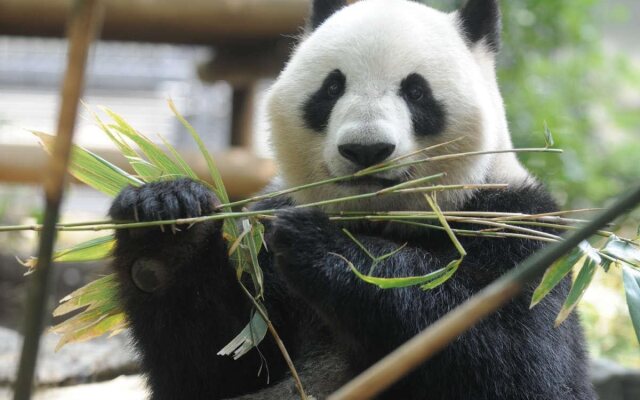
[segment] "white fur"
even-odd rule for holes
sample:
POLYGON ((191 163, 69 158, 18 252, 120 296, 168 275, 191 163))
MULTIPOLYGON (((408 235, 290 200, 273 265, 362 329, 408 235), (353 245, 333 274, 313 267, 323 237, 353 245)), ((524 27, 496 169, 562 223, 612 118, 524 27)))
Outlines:
MULTIPOLYGON (((338 153, 338 145, 345 143, 391 142, 397 146, 392 158, 464 136, 463 140, 430 152, 429 156, 472 151, 510 149, 512 145, 494 70, 494 56, 482 42, 470 49, 461 35, 457 15, 443 13, 418 3, 404 0, 363 0, 339 11, 302 41, 268 94, 267 107, 276 157, 285 186, 290 187, 356 172, 357 168, 338 153), (398 93, 399 83, 411 73, 419 73, 427 79, 437 100, 444 105, 447 115, 446 130, 440 134, 424 137, 414 135, 409 109, 398 93), (347 76, 347 90, 334 107, 325 135, 305 128, 302 110, 303 104, 321 85, 326 76, 337 68, 347 76)), ((477 156, 433 163, 424 163, 410 170, 386 172, 382 177, 393 178, 404 174, 419 177, 441 172, 448 174, 437 183, 447 184, 498 182, 517 183, 529 176, 513 154, 477 156)), ((329 209, 405 210, 426 208, 425 200, 419 196, 390 196, 368 201, 346 203, 334 206, 329 209)), ((318 188, 299 192, 294 195, 296 202, 305 203, 370 191, 375 188, 328 185, 318 188)), ((470 193, 466 191, 441 192, 438 199, 442 208, 449 209, 458 208, 470 193)))

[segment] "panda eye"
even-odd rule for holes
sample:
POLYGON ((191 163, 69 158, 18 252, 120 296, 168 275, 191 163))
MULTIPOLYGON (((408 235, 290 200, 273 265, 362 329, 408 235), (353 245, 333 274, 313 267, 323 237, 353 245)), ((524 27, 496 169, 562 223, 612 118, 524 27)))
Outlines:
POLYGON ((407 95, 409 99, 415 102, 420 101, 424 96, 424 91, 421 87, 417 86, 412 86, 408 91, 407 95))
POLYGON ((330 98, 334 98, 338 97, 342 94, 343 88, 343 83, 337 80, 333 80, 326 88, 326 93, 330 98))

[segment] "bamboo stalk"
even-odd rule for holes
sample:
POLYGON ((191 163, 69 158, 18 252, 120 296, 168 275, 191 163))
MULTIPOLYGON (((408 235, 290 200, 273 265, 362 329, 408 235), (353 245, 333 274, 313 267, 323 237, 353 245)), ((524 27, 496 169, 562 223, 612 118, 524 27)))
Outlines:
POLYGON ((24 326, 24 339, 14 393, 14 400, 25 400, 30 399, 40 339, 44 321, 47 294, 50 284, 50 269, 56 233, 56 225, 59 215, 59 210, 63 195, 67 168, 69 161, 80 97, 83 90, 86 65, 90 46, 101 20, 101 4, 99 0, 77 0, 73 5, 69 19, 68 37, 69 45, 68 61, 61 93, 62 102, 59 114, 55 147, 49 162, 49 172, 44 183, 46 205, 42 235, 39 244, 38 266, 29 285, 24 326))
POLYGON ((261 316, 266 323, 269 331, 277 345, 288 367, 294 381, 297 390, 301 400, 307 400, 309 399, 304 390, 302 382, 290 356, 284 344, 265 311, 241 281, 238 281, 238 283, 245 294, 253 304, 255 309, 261 316))
POLYGON ((618 199, 610 208, 604 210, 590 222, 560 242, 551 245, 531 256, 518 267, 497 280, 445 316, 348 383, 329 397, 329 400, 366 399, 374 397, 436 354, 456 338, 487 316, 494 312, 518 294, 525 285, 540 277, 551 264, 598 231, 602 227, 640 204, 640 185, 618 199))

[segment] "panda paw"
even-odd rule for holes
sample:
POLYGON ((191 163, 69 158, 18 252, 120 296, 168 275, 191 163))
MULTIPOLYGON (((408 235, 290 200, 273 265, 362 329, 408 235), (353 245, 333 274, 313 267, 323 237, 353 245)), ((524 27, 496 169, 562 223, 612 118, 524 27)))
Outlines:
POLYGON ((265 238, 268 250, 274 254, 280 265, 293 265, 299 267, 309 265, 312 260, 322 259, 329 250, 329 244, 333 241, 333 237, 338 234, 337 228, 331 224, 327 215, 320 210, 311 208, 299 209, 290 208, 278 212, 275 218, 268 227, 265 238))
MULTIPOLYGON (((138 289, 148 293, 152 293, 168 286, 186 260, 192 260, 205 248, 215 248, 224 253, 223 246, 214 245, 222 242, 221 221, 197 223, 192 227, 183 225, 124 229, 116 230, 115 269, 122 272, 126 282, 133 282, 138 289)), ((146 184, 140 187, 128 187, 121 191, 112 204, 109 214, 115 221, 136 221, 140 222, 160 220, 169 220, 198 217, 213 214, 220 202, 212 192, 201 184, 189 179, 181 179, 172 181, 161 181, 146 184)))
POLYGON ((116 220, 135 221, 139 222, 159 220, 168 220, 184 218, 192 218, 212 214, 220 203, 215 194, 201 184, 190 179, 185 178, 180 180, 152 182, 140 187, 128 187, 121 191, 114 201, 109 212, 110 216, 116 220))

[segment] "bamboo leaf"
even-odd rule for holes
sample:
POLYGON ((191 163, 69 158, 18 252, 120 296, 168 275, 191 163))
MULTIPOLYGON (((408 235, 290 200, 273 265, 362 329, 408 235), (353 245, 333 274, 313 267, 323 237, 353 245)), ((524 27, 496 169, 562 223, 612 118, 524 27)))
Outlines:
POLYGON ((107 113, 117 124, 108 126, 114 129, 135 143, 146 157, 148 158, 149 162, 162 172, 162 177, 173 177, 184 176, 184 171, 166 154, 162 150, 159 146, 129 125, 120 115, 107 108, 103 108, 104 112, 107 113))
POLYGON ((189 165, 174 147, 162 136, 158 135, 162 141, 165 147, 169 150, 177 164, 181 168, 185 175, 195 180, 199 180, 197 175, 189 165))
POLYGON ((156 181, 160 179, 165 176, 162 170, 153 164, 138 156, 126 157, 131 166, 138 175, 139 178, 145 182, 151 182, 156 181))
POLYGON ((268 329, 267 323, 258 312, 254 312, 250 322, 245 327, 233 340, 217 353, 218 355, 225 356, 232 356, 235 361, 250 351, 252 348, 257 346, 265 337, 268 329))
POLYGON ((253 281, 257 298, 263 298, 264 292, 263 281, 264 279, 262 271, 259 265, 258 255, 262 244, 264 228, 263 225, 256 220, 252 221, 245 219, 242 222, 243 228, 250 234, 244 235, 242 240, 246 249, 248 249, 250 262, 246 264, 250 267, 250 275, 253 281))
POLYGON ((378 259, 371 252, 346 229, 343 228, 342 230, 344 234, 348 236, 369 258, 374 262, 378 259))
POLYGON ((605 254, 634 267, 640 268, 640 245, 634 243, 629 241, 623 240, 613 234, 607 242, 601 251, 605 254))
POLYGON ((57 262, 76 262, 95 261, 104 259, 110 256, 115 243, 114 235, 108 235, 89 240, 76 245, 70 248, 60 250, 53 255, 53 260, 57 262))
POLYGON ((362 274, 351 262, 341 255, 334 253, 330 253, 340 258, 345 261, 353 273, 359 278, 367 283, 375 285, 382 289, 403 288, 421 285, 425 286, 430 284, 432 282, 437 281, 448 275, 452 275, 451 269, 455 267, 453 262, 446 267, 428 274, 421 276, 408 277, 388 278, 375 277, 362 274))
POLYGON ((435 288, 441 285, 447 281, 456 273, 464 258, 452 261, 441 271, 443 271, 440 277, 438 277, 429 282, 426 283, 421 286, 421 289, 426 290, 430 290, 435 288))
POLYGON ((55 332, 58 333, 64 332, 62 337, 58 342, 55 349, 56 352, 65 345, 69 343, 86 341, 103 335, 110 332, 121 331, 126 324, 126 315, 122 312, 105 312, 102 310, 93 310, 89 312, 84 312, 73 318, 67 320, 55 327, 55 332))
POLYGON ((584 245, 591 247, 585 241, 581 246, 577 247, 568 254, 559 259, 547 269, 539 285, 534 292, 532 298, 530 308, 532 308, 540 302, 557 284, 561 282, 568 273, 572 270, 574 266, 578 264, 583 257, 585 257, 586 253, 583 249, 584 245))
MULTIPOLYGON (((69 168, 69 173, 75 177, 93 188, 110 196, 115 196, 123 189, 129 185, 140 186, 143 182, 93 153, 77 145, 73 145, 72 150, 69 168)), ((50 135, 40 132, 32 131, 33 134, 38 137, 45 150, 51 155, 54 144, 54 137, 50 135)))
POLYGON ((96 113, 91 111, 91 113, 94 119, 103 132, 105 133, 112 142, 120 151, 123 156, 128 157, 139 157, 139 155, 121 136, 117 133, 112 132, 111 128, 106 125, 96 113))
POLYGON ((61 304, 54 310, 53 315, 60 316, 75 311, 82 310, 76 315, 51 328, 52 332, 63 335, 56 346, 56 351, 67 343, 89 340, 107 333, 114 335, 123 330, 126 325, 126 317, 118 301, 117 290, 117 283, 114 273, 94 281, 70 294, 61 300, 61 304))
POLYGON ((229 203, 229 198, 220 174, 217 168, 214 160, 197 132, 189 122, 180 114, 172 100, 168 101, 169 106, 174 114, 187 130, 197 144, 208 166, 208 168, 214 184, 214 191, 222 203, 229 203))
POLYGON ((623 265, 623 278, 627 302, 629 312, 639 344, 640 344, 640 271, 628 266, 623 265))
MULTIPOLYGON (((115 243, 113 235, 108 235, 83 242, 69 248, 59 250, 54 253, 52 259, 55 262, 84 262, 101 260, 107 258, 110 254, 115 243)), ((31 269, 36 268, 38 257, 31 257, 25 262, 21 262, 22 264, 31 269)))
POLYGON ((53 316, 59 316, 87 307, 87 311, 106 304, 117 306, 117 281, 115 274, 111 274, 95 280, 66 296, 60 301, 60 305, 53 311, 53 316))
POLYGON ((569 293, 559 314, 556 319, 555 323, 556 327, 563 323, 569 316, 581 299, 592 281, 598 266, 601 260, 595 253, 595 257, 591 255, 586 257, 581 269, 573 283, 569 293))

